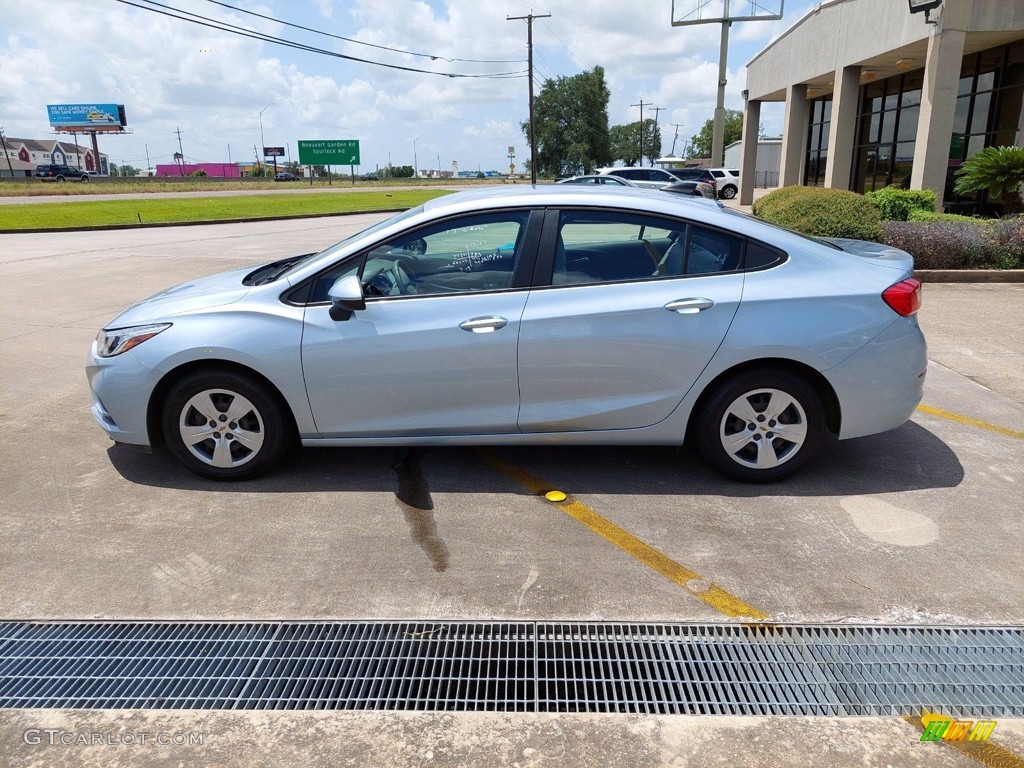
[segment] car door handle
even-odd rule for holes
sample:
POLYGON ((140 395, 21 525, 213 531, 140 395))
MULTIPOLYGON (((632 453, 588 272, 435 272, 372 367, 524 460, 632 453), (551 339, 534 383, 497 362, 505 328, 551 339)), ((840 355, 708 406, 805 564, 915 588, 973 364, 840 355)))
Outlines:
POLYGON ((461 323, 459 327, 463 330, 475 333, 490 333, 502 328, 508 324, 508 320, 502 317, 496 316, 488 316, 469 319, 461 323))
POLYGON ((663 307, 667 310, 674 311, 680 314, 695 314, 715 306, 715 301, 704 298, 689 298, 676 300, 668 303, 663 307))

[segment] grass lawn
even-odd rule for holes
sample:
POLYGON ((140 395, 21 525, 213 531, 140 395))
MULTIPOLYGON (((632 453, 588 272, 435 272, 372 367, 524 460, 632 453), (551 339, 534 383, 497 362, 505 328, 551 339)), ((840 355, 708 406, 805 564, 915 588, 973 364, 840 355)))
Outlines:
POLYGON ((396 190, 392 192, 380 190, 340 194, 322 193, 146 199, 105 200, 99 201, 79 200, 49 203, 0 205, 0 231, 36 228, 50 228, 124 224, 211 221, 227 219, 254 219, 279 216, 339 213, 389 209, 402 210, 415 206, 433 198, 448 194, 448 190, 396 190))

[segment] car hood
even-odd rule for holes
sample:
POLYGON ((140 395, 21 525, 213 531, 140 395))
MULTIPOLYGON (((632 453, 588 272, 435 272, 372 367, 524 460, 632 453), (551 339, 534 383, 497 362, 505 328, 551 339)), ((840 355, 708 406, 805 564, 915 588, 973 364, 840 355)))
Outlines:
POLYGON ((105 329, 120 328, 154 322, 169 317, 197 310, 212 308, 236 302, 248 293, 250 288, 242 284, 243 278, 253 270, 249 267, 186 282, 159 292, 136 303, 120 314, 106 325, 105 329))
POLYGON ((913 257, 905 251, 889 246, 875 242, 843 238, 828 238, 829 242, 833 243, 848 253, 868 259, 879 265, 909 272, 913 272, 913 257))

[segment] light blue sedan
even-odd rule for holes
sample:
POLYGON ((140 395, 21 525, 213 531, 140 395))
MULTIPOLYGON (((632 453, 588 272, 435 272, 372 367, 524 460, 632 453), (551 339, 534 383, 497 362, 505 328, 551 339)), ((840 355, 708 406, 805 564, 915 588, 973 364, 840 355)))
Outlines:
POLYGON ((113 441, 140 446, 163 445, 190 470, 216 480, 250 477, 277 465, 291 445, 326 446, 561 444, 677 444, 693 439, 709 463, 735 480, 769 482, 789 476, 818 451, 827 432, 846 440, 892 429, 906 422, 921 399, 926 365, 925 343, 916 318, 921 293, 907 253, 874 243, 812 240, 700 199, 647 190, 552 186, 470 191, 437 199, 371 227, 324 251, 192 281, 143 300, 116 317, 97 336, 86 363, 95 419, 113 441))

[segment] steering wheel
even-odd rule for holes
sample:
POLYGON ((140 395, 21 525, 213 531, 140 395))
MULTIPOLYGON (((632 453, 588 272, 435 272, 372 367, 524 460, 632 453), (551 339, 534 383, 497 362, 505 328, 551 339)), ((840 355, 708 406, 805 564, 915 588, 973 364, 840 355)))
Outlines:
POLYGON ((378 296, 388 296, 405 295, 411 293, 416 293, 408 274, 399 261, 395 260, 388 265, 382 265, 365 283, 365 290, 367 294, 378 296))

